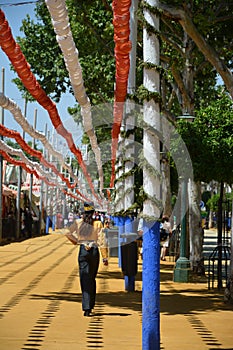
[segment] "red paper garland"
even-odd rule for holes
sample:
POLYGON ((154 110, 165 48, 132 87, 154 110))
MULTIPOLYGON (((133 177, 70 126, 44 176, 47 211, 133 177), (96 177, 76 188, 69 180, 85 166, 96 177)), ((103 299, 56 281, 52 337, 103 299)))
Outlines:
POLYGON ((112 4, 113 10, 114 39, 115 45, 115 50, 116 72, 115 76, 116 84, 114 95, 114 109, 113 111, 114 119, 112 131, 112 172, 110 184, 110 188, 114 186, 115 176, 115 169, 116 155, 118 144, 118 138, 120 133, 120 129, 122 121, 124 108, 124 104, 127 92, 127 85, 130 66, 130 60, 129 55, 131 48, 131 43, 129 39, 130 31, 130 12, 131 0, 114 0, 112 4))
POLYGON ((29 173, 35 175, 35 177, 39 179, 44 181, 44 182, 50 186, 56 187, 58 185, 55 183, 51 182, 46 179, 46 177, 39 175, 36 170, 31 168, 28 166, 22 161, 16 159, 10 156, 9 155, 9 154, 4 151, 0 149, 0 153, 3 157, 4 158, 9 162, 15 165, 20 166, 24 169, 29 173))
POLYGON ((15 69, 22 82, 31 95, 36 99, 41 106, 45 108, 48 112, 53 125, 58 133, 65 138, 69 147, 72 152, 77 158, 79 164, 87 180, 93 194, 98 201, 100 200, 95 192, 94 187, 87 169, 83 159, 81 151, 75 146, 71 133, 66 130, 62 123, 55 104, 46 94, 37 81, 34 75, 30 70, 30 66, 27 62, 25 57, 22 52, 20 47, 15 41, 12 35, 11 30, 6 19, 4 13, 0 8, 0 45, 8 57, 15 69))
MULTIPOLYGON (((40 162, 42 164, 46 167, 52 169, 54 173, 62 179, 62 181, 66 183, 67 187, 71 189, 76 187, 75 186, 77 185, 71 185, 70 181, 62 174, 58 171, 54 164, 51 163, 46 160, 41 152, 34 149, 29 146, 22 137, 19 132, 9 129, 1 124, 0 125, 0 134, 3 136, 7 137, 14 138, 21 147, 25 151, 32 156, 37 158, 40 162)), ((76 189, 78 191, 77 193, 87 201, 89 200, 80 192, 76 189)))

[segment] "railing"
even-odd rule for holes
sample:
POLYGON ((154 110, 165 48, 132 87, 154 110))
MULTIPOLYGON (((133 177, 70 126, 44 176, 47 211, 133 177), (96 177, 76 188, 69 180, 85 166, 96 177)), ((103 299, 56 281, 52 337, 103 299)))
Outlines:
MULTIPOLYGON (((217 246, 210 255, 208 261, 208 289, 213 288, 214 288, 214 284, 215 280, 217 280, 218 276, 218 272, 219 254, 219 246, 217 246)), ((223 282, 225 279, 225 285, 227 284, 229 265, 230 261, 231 251, 230 247, 225 245, 222 245, 222 254, 221 258, 222 270, 222 275, 221 277, 223 282)))

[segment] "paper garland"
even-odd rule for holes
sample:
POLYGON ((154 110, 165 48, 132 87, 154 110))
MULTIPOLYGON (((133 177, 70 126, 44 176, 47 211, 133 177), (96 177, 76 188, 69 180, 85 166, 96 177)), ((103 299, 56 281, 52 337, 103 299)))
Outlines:
MULTIPOLYGON (((131 0, 115 0, 112 5, 113 9, 113 18, 115 49, 116 71, 115 77, 116 81, 114 95, 114 119, 112 131, 112 172, 110 184, 110 188, 114 186, 115 176, 115 166, 118 141, 124 110, 124 103, 127 92, 127 84, 130 64, 129 53, 131 49, 131 44, 129 39, 130 29, 129 25, 131 0)), ((85 131, 90 131, 89 137, 92 144, 92 148, 95 154, 102 187, 102 167, 99 149, 92 125, 90 102, 86 94, 82 78, 82 73, 78 58, 78 50, 75 48, 69 26, 68 18, 64 1, 58 0, 46 0, 47 6, 51 14, 54 29, 57 35, 57 40, 63 52, 66 66, 69 72, 71 83, 77 100, 82 108, 82 112, 85 131)), ((0 45, 9 58, 18 74, 24 85, 34 98, 48 111, 51 120, 58 133, 65 138, 70 149, 76 156, 83 172, 96 199, 99 201, 88 173, 80 151, 74 144, 72 136, 64 127, 61 121, 54 103, 47 96, 36 80, 35 76, 31 73, 30 68, 18 44, 16 44, 12 36, 8 23, 5 19, 4 14, 0 8, 0 45)))
MULTIPOLYGON (((51 168, 57 175, 61 177, 66 183, 69 188, 74 188, 76 184, 79 184, 79 180, 77 176, 73 172, 71 166, 64 162, 62 154, 54 150, 53 146, 49 143, 45 135, 37 131, 31 126, 23 115, 18 105, 12 100, 8 98, 2 93, 0 93, 0 106, 10 111, 16 121, 23 129, 27 133, 31 136, 41 141, 44 146, 49 152, 52 155, 58 159, 63 167, 67 169, 73 179, 77 182, 73 185, 70 184, 67 178, 65 178, 62 174, 62 178, 60 175, 61 175, 53 164, 49 163, 44 159, 44 165, 51 168)), ((23 148, 24 143, 21 139, 20 133, 18 138, 22 145, 20 146, 23 148)), ((27 144, 24 146, 27 147, 27 152, 32 156, 31 151, 27 144)), ((88 200, 80 191, 79 194, 80 195, 87 200, 88 200)), ((9 131, 9 135, 14 135, 9 131)))
POLYGON ((130 60, 129 55, 131 48, 131 43, 129 39, 130 31, 130 12, 131 0, 114 0, 112 4, 113 10, 114 39, 115 45, 115 52, 116 70, 115 79, 116 81, 114 95, 114 110, 113 108, 114 119, 112 131, 112 172, 110 184, 110 188, 114 187, 115 175, 115 168, 116 156, 118 145, 118 139, 120 132, 120 128, 122 123, 124 108, 124 104, 127 92, 127 85, 130 66, 130 60))
POLYGON ((83 118, 83 125, 85 131, 89 137, 93 152, 94 152, 98 170, 100 183, 100 193, 103 189, 103 174, 101 156, 100 149, 97 142, 97 138, 93 127, 90 101, 86 93, 82 76, 82 69, 79 62, 79 52, 75 45, 70 28, 70 25, 67 10, 64 0, 44 0, 50 13, 57 41, 63 54, 66 67, 68 72, 75 97, 81 108, 81 114, 83 118))
POLYGON ((2 49, 6 54, 14 67, 17 73, 25 87, 33 97, 37 100, 40 105, 46 109, 49 114, 52 123, 58 133, 65 138, 69 148, 76 157, 86 179, 95 198, 99 201, 99 198, 95 192, 93 184, 90 176, 88 172, 82 156, 81 152, 75 145, 71 133, 67 131, 62 122, 59 115, 55 104, 46 94, 37 81, 30 69, 30 66, 27 62, 19 46, 15 41, 12 35, 11 30, 6 19, 4 13, 0 8, 0 45, 2 49))

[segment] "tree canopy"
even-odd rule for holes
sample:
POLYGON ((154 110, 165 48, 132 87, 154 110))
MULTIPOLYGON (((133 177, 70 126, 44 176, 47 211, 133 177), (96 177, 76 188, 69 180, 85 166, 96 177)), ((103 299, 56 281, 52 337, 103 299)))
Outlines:
MULTIPOLYGON (((69 19, 74 40, 79 53, 79 58, 82 68, 86 91, 92 103, 94 104, 107 101, 113 98, 113 89, 115 68, 114 61, 114 55, 112 14, 110 5, 106 2, 100 0, 80 2, 70 0, 66 2, 69 14, 69 19)), ((18 37, 17 39, 31 67, 32 72, 37 76, 38 80, 48 95, 49 95, 58 103, 62 93, 69 91, 72 93, 71 87, 61 51, 57 43, 50 16, 47 8, 44 2, 37 2, 35 10, 35 14, 37 19, 36 23, 30 19, 29 15, 23 20, 21 29, 24 33, 24 37, 18 37)), ((15 79, 17 86, 22 90, 22 85, 19 79, 15 79)))
POLYGON ((220 182, 225 182, 231 185, 233 181, 233 136, 232 132, 233 128, 233 103, 228 93, 220 88, 215 93, 215 98, 207 106, 204 100, 193 123, 179 122, 178 129, 187 147, 192 160, 194 171, 194 175, 196 180, 207 182, 214 180, 220 182))
MULTIPOLYGON (((212 108, 218 108, 212 102, 216 96, 215 86, 218 76, 221 76, 231 96, 233 83, 232 74, 232 58, 233 40, 231 32, 231 26, 233 15, 233 3, 228 1, 197 0, 189 1, 175 0, 157 1, 157 8, 152 8, 143 1, 139 1, 138 26, 137 53, 137 66, 136 99, 140 104, 146 97, 148 92, 141 88, 143 67, 147 67, 148 63, 143 61, 142 52, 142 28, 147 25, 148 32, 153 32, 154 28, 149 28, 142 15, 145 8, 160 15, 160 30, 157 34, 160 40, 160 56, 161 66, 153 67, 161 71, 161 94, 160 99, 162 112, 174 120, 181 113, 187 112, 196 115, 195 123, 184 127, 188 131, 181 131, 185 140, 190 146, 190 150, 195 167, 195 178, 208 181, 212 175, 206 171, 203 177, 203 163, 206 169, 211 169, 211 165, 217 158, 212 142, 207 141, 207 135, 218 144, 221 140, 209 128, 207 133, 206 126, 200 122, 205 120, 205 113, 209 114, 214 112, 203 112, 211 102, 212 108), (198 152, 200 143, 203 145, 202 152, 198 152), (188 138, 188 133, 193 136, 188 138), (200 142, 200 135, 203 136, 200 142)), ((80 63, 82 67, 84 83, 87 93, 93 105, 113 101, 115 73, 114 45, 111 0, 100 0, 80 2, 73 0, 66 0, 73 37, 79 52, 80 63)), ((23 22, 21 29, 24 33, 24 37, 18 37, 17 39, 34 73, 45 90, 55 101, 59 101, 61 94, 72 90, 61 52, 56 40, 49 13, 44 2, 38 2, 35 11, 37 19, 36 23, 27 16, 23 22)), ((225 145, 221 143, 222 151, 226 153, 232 151, 226 147, 230 146, 230 136, 225 145)), ((106 132, 100 129, 97 133, 99 143, 105 138, 106 132)), ((78 112, 76 108, 70 108, 70 113, 76 117, 78 112)), ((15 79, 18 87, 22 89, 20 79, 15 79)), ((222 117, 221 127, 225 124, 228 119, 222 117)), ((220 174, 215 174, 215 178, 221 178, 220 174)))

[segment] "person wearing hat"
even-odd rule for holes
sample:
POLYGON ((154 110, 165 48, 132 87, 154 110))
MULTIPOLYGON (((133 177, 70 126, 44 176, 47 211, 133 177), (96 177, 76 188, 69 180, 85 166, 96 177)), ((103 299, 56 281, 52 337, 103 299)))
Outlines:
POLYGON ((81 219, 76 219, 72 225, 67 230, 66 237, 75 245, 80 245, 78 257, 79 268, 80 284, 82 292, 82 308, 84 312, 84 316, 91 316, 91 312, 95 305, 96 291, 96 276, 98 271, 100 258, 99 247, 100 249, 104 265, 108 265, 108 254, 107 241, 101 221, 93 219, 94 207, 94 203, 84 203, 81 219))

